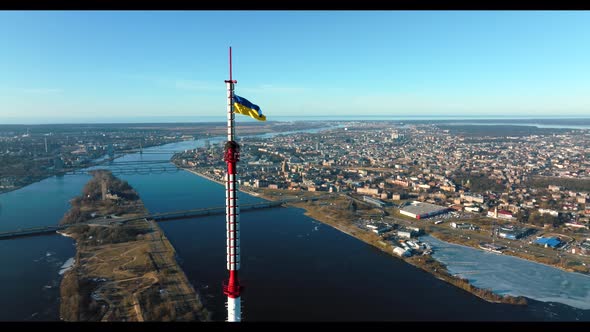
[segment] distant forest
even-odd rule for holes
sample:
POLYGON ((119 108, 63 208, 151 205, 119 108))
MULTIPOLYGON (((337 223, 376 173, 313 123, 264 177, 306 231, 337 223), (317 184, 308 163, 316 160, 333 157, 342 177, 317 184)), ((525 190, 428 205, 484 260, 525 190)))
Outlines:
POLYGON ((482 193, 487 191, 498 192, 503 192, 506 187, 502 184, 497 182, 482 174, 476 175, 461 173, 454 175, 453 179, 456 184, 461 184, 465 185, 469 188, 471 192, 482 193), (466 184, 469 180, 469 185, 466 184))
MULTIPOLYGON (((11 132, 15 132, 24 133, 28 131, 32 135, 37 135, 45 134, 49 132, 55 133, 74 133, 79 134, 96 131, 107 132, 117 132, 121 131, 125 132, 129 130, 149 132, 155 130, 186 131, 189 130, 205 130, 215 126, 225 125, 225 122, 194 122, 172 123, 93 123, 71 124, 0 124, 0 133, 11 132)), ((318 128, 326 126, 323 122, 305 122, 301 121, 293 122, 287 122, 267 121, 266 125, 272 126, 277 131, 318 128)), ((261 125, 256 122, 247 122, 241 121, 238 126, 241 127, 258 127, 261 125)))
POLYGON ((433 124, 442 125, 449 124, 473 123, 477 122, 504 123, 511 126, 516 121, 525 122, 530 124, 547 125, 574 125, 578 126, 583 125, 590 125, 590 118, 561 118, 563 119, 556 118, 532 119, 513 118, 507 117, 502 119, 491 119, 481 118, 463 119, 459 118, 457 119, 435 120, 430 119, 418 120, 405 120, 406 123, 433 124))
POLYGON ((585 192, 590 192, 590 179, 558 178, 560 177, 534 177, 528 181, 528 186, 535 188, 546 188, 550 185, 554 185, 562 187, 568 190, 578 191, 585 192))
MULTIPOLYGON (((560 186, 566 190, 571 190, 581 192, 590 192, 590 179, 581 179, 552 177, 533 177, 526 182, 526 186, 531 188, 546 189, 550 185, 560 186)), ((463 184, 469 187, 470 191, 482 193, 486 191, 499 192, 503 192, 506 187, 502 184, 498 183, 494 180, 482 174, 477 175, 461 173, 457 173, 453 178, 454 182, 458 184, 463 184), (469 185, 466 184, 469 179, 469 185)))
POLYGON ((532 126, 504 125, 438 125, 439 128, 445 130, 449 130, 452 134, 476 137, 485 136, 494 136, 499 137, 512 136, 516 137, 521 136, 562 134, 572 131, 574 129, 558 128, 540 128, 532 126))

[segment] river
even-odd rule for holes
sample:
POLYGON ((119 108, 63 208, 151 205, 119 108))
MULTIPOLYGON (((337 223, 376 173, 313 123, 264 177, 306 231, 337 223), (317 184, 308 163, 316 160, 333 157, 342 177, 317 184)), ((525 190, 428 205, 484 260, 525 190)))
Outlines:
POLYGON ((559 269, 548 265, 540 264, 516 257, 488 252, 461 245, 444 242, 431 236, 422 236, 423 240, 431 244, 434 250, 433 257, 446 265, 449 272, 467 278, 474 285, 481 288, 492 288, 496 293, 527 297, 547 302, 557 302, 583 309, 590 310, 590 276, 578 273, 564 273, 559 269))
MULTIPOLYGON (((590 320, 590 310, 578 309, 558 303, 549 303, 532 300, 525 307, 489 303, 334 229, 304 216, 303 210, 292 208, 276 208, 242 213, 241 220, 242 267, 240 277, 245 289, 243 296, 243 317, 245 321, 386 320, 590 320)), ((0 258, 4 264, 0 274, 0 320, 58 320, 60 269, 74 254, 73 240, 59 236, 43 236, 4 241, 0 241, 0 258)), ((225 320, 224 296, 220 284, 227 276, 225 268, 225 228, 223 215, 165 222, 160 225, 177 251, 178 259, 191 282, 202 295, 215 320, 225 320)), ((56 224, 69 207, 68 200, 77 195, 90 177, 86 174, 47 179, 18 190, 0 195, 0 230, 56 224)), ((174 173, 119 175, 136 189, 150 212, 159 212, 224 205, 224 193, 221 185, 184 171, 174 173)), ((127 155, 116 161, 159 160, 170 158, 172 150, 179 151, 203 145, 204 140, 175 143, 143 150, 150 153, 127 155)), ((259 198, 240 193, 240 202, 244 204, 259 202, 259 198)), ((220 139, 210 139, 211 143, 224 141, 220 139)))

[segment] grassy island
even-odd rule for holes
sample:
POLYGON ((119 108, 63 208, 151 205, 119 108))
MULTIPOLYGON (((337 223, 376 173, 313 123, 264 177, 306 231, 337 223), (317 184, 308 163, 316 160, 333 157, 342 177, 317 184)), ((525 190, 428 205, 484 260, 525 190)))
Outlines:
POLYGON ((161 230, 153 220, 142 219, 118 223, 117 220, 146 214, 147 211, 138 195, 128 183, 117 178, 107 171, 95 171, 91 180, 85 185, 82 195, 71 200, 72 207, 63 218, 60 224, 71 224, 62 234, 76 239, 76 251, 75 263, 71 269, 65 273, 61 285, 61 295, 60 314, 64 321, 206 321, 210 319, 210 314, 204 307, 198 295, 177 263, 174 249, 161 230))

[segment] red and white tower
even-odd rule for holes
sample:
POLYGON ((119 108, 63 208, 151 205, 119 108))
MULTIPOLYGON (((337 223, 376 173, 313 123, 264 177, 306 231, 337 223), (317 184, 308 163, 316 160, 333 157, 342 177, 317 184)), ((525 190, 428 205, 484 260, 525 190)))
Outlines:
POLYGON ((232 69, 231 46, 229 50, 230 79, 225 81, 227 88, 227 142, 225 146, 224 159, 227 164, 227 172, 225 181, 226 185, 226 233, 227 237, 226 242, 227 268, 229 272, 229 279, 223 283, 223 291, 227 298, 228 322, 237 322, 241 321, 241 310, 240 293, 242 288, 239 282, 238 275, 238 271, 240 268, 239 209, 237 192, 237 163, 239 160, 239 146, 235 141, 235 125, 233 105, 234 93, 234 85, 238 82, 232 79, 232 69))

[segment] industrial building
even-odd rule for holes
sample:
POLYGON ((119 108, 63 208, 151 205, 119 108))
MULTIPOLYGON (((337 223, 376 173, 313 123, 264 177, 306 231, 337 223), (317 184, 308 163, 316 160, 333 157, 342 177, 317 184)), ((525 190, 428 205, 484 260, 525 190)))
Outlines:
POLYGON ((510 230, 501 230, 497 233, 499 237, 511 240, 515 240, 519 238, 520 238, 520 234, 517 232, 510 230))
POLYGON ((390 225, 383 223, 378 223, 376 224, 368 224, 367 227, 368 228, 372 230, 375 233, 379 235, 380 235, 389 231, 393 229, 392 228, 390 225))
POLYGON ((363 200, 378 207, 383 207, 387 204, 386 203, 378 199, 372 198, 367 196, 363 196, 363 200))
POLYGON ((553 237, 546 238, 544 237, 539 237, 534 243, 542 245, 546 247, 556 248, 562 244, 561 240, 559 238, 553 237))
POLYGON ((457 223, 453 222, 449 225, 453 228, 460 229, 474 230, 478 230, 479 228, 479 227, 470 223, 457 223))
POLYGON ((411 254, 410 250, 400 247, 396 246, 393 250, 394 251, 392 252, 401 257, 407 257, 411 256, 411 254))
POLYGON ((406 238, 408 239, 414 237, 416 237, 422 234, 422 230, 418 228, 410 227, 402 227, 397 231, 397 235, 402 238, 406 238))
POLYGON ((441 214, 448 212, 449 208, 432 204, 415 201, 411 203, 411 204, 401 208, 400 213, 407 216, 417 219, 422 219, 441 214))
POLYGON ((516 240, 531 234, 536 231, 535 230, 534 228, 523 228, 513 227, 503 226, 505 227, 500 227, 498 231, 498 235, 499 237, 511 240, 516 240))
POLYGON ((497 218, 504 219, 509 219, 507 220, 515 219, 512 213, 508 211, 502 210, 498 210, 497 206, 494 210, 490 210, 487 212, 487 216, 489 217, 499 219, 497 218))
POLYGON ((412 232, 408 230, 398 230, 397 233, 398 236, 402 238, 406 238, 408 239, 412 237, 412 232))
POLYGON ((464 209, 465 211, 472 212, 480 212, 482 210, 481 207, 477 206, 465 206, 464 209))

